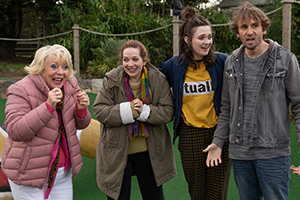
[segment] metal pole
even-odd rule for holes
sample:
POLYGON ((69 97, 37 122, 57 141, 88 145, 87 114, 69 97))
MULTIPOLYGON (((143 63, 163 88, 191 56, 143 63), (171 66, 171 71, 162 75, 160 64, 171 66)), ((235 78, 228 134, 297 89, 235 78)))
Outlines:
POLYGON ((179 15, 173 15, 173 22, 172 20, 173 26, 173 56, 178 55, 179 55, 179 30, 180 24, 179 15))
POLYGON ((79 45, 79 25, 75 24, 74 25, 73 27, 72 27, 74 31, 73 30, 74 48, 74 65, 75 73, 75 77, 78 78, 80 77, 80 62, 79 45))
POLYGON ((291 49, 291 20, 292 6, 293 0, 284 0, 282 1, 283 7, 283 11, 282 28, 282 44, 284 48, 290 51, 291 49))

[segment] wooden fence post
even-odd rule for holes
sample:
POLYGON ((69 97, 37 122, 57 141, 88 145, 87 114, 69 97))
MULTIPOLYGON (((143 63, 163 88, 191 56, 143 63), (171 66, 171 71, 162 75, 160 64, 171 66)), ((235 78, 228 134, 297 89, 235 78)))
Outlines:
POLYGON ((282 28, 282 44, 284 48, 290 51, 291 49, 291 20, 292 6, 293 0, 284 0, 282 1, 283 7, 283 11, 282 28))
POLYGON ((79 49, 80 51, 79 46, 79 25, 75 24, 74 23, 73 30, 73 36, 74 42, 73 40, 74 46, 74 65, 75 73, 75 77, 78 78, 80 77, 80 56, 79 49))
POLYGON ((179 30, 180 24, 179 15, 173 15, 173 22, 172 20, 173 26, 173 56, 178 55, 179 55, 179 30))

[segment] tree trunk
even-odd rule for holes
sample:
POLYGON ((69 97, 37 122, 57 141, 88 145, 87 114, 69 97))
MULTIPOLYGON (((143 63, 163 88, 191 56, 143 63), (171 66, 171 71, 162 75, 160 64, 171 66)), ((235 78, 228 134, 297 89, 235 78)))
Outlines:
MULTIPOLYGON (((23 1, 21 0, 10 0, 12 1, 8 1, 2 2, 0 3, 0 7, 1 11, 0 16, 0 37, 7 38, 20 38, 21 33, 22 29, 22 19, 23 13, 22 9, 23 1)), ((15 47, 17 42, 15 41, 10 41, 0 40, 0 59, 7 59, 14 58, 15 56, 15 47)))
POLYGON ((14 58, 15 56, 15 50, 16 42, 12 41, 4 41, 0 40, 0 59, 7 59, 14 58))

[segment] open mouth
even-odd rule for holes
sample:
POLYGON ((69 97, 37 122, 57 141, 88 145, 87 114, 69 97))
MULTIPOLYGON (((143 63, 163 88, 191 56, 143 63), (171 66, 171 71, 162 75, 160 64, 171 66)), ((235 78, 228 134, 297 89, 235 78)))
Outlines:
POLYGON ((201 48, 201 51, 206 54, 207 53, 209 52, 210 48, 201 48))
POLYGON ((209 50, 210 48, 210 46, 202 46, 201 49, 205 50, 209 50))
POLYGON ((60 84, 63 80, 63 78, 54 78, 52 79, 55 83, 60 84))
POLYGON ((127 68, 129 72, 135 72, 137 69, 138 68, 127 68))

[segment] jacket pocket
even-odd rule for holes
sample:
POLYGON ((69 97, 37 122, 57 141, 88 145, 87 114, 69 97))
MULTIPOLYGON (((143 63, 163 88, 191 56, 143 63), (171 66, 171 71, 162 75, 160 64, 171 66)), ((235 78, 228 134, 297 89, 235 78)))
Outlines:
POLYGON ((228 82, 228 87, 230 88, 228 88, 230 92, 234 92, 236 89, 238 84, 237 80, 237 76, 236 72, 235 74, 233 70, 229 68, 229 69, 226 70, 225 74, 225 78, 226 78, 228 82))
POLYGON ((286 70, 282 68, 276 68, 274 74, 274 69, 272 68, 266 75, 264 82, 263 81, 262 89, 271 93, 277 92, 278 90, 283 89, 284 89, 284 79, 286 74, 286 70))
MULTIPOLYGON (((150 139, 152 139, 155 150, 155 152, 161 155, 165 155, 166 153, 166 149, 171 140, 169 130, 167 126, 168 125, 163 124, 159 125, 152 126, 152 133, 149 137, 149 141, 151 136, 152 138, 150 139)), ((159 156, 156 158, 160 159, 164 157, 165 156, 159 157, 159 156)))
POLYGON ((10 157, 7 155, 9 155, 12 148, 13 143, 10 139, 6 139, 5 144, 3 149, 3 153, 2 157, 3 155, 1 162, 2 168, 6 168, 6 158, 10 157))
POLYGON ((27 165, 28 165, 31 153, 32 147, 27 145, 25 149, 24 155, 23 156, 23 160, 21 164, 20 173, 23 174, 24 174, 26 169, 27 169, 27 165))
POLYGON ((127 134, 121 131, 118 132, 117 130, 122 130, 115 127, 107 127, 106 125, 102 125, 104 126, 101 132, 100 136, 100 140, 108 147, 112 148, 116 148, 119 142, 120 133, 121 134, 127 134))

